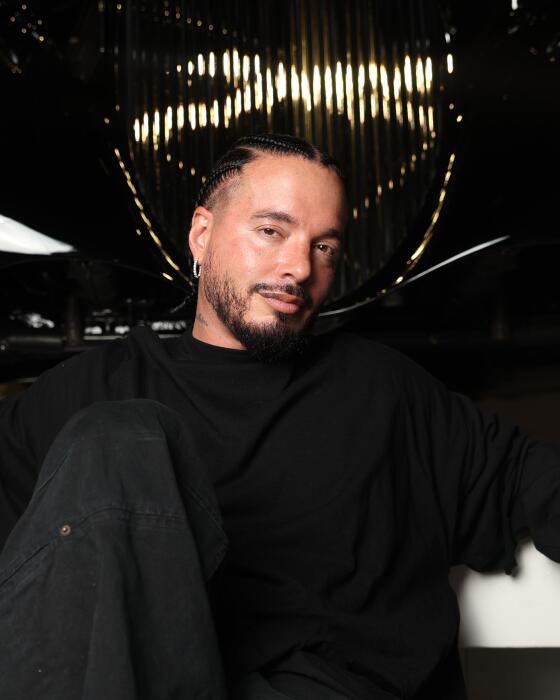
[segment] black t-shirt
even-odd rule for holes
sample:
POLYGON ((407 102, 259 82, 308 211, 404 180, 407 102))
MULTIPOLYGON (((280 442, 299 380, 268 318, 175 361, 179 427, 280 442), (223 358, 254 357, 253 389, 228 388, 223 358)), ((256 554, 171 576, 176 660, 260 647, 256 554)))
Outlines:
POLYGON ((0 403, 0 438, 2 446, 0 531, 3 541, 29 499, 38 470, 55 435, 75 411, 98 400, 144 397, 162 402, 185 416, 197 454, 204 460, 216 490, 230 547, 211 589, 228 666, 240 672, 272 667, 314 666, 356 697, 462 697, 462 688, 455 647, 458 623, 456 600, 447 580, 450 565, 461 562, 479 570, 513 568, 515 541, 528 529, 542 552, 560 561, 560 449, 526 438, 514 426, 482 413, 466 398, 452 393, 413 363, 396 352, 359 337, 339 332, 313 341, 307 353, 296 362, 265 365, 252 360, 244 351, 215 347, 197 341, 187 332, 182 338, 161 340, 148 329, 135 329, 129 337, 65 362, 43 375, 25 394, 0 403))

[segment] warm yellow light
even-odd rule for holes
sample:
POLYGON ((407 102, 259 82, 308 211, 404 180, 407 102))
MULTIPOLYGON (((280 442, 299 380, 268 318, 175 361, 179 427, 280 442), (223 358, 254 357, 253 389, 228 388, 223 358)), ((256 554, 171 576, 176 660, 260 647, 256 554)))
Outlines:
POLYGON ((300 95, 298 74, 294 65, 291 65, 291 91, 293 100, 298 100, 300 95))
POLYGON ((395 107, 397 119, 397 120, 401 125, 403 122, 403 116, 402 105, 400 100, 396 100, 395 103, 395 107))
POLYGON ((286 71, 282 62, 280 61, 278 65, 278 69, 276 79, 276 89, 279 101, 282 101, 286 97, 287 93, 287 76, 286 71))
POLYGON ((310 87, 308 77, 306 71, 302 70, 301 79, 301 93, 302 99, 306 107, 307 111, 312 111, 312 101, 310 87))
POLYGON ((202 54, 198 54, 197 59, 198 74, 201 76, 205 74, 205 62, 204 57, 202 54))
POLYGON ((210 121, 213 126, 217 128, 219 125, 219 104, 216 98, 213 102, 210 112, 210 121))
POLYGON ((177 125, 178 129, 183 129, 184 125, 184 108, 182 103, 179 103, 178 107, 177 108, 177 125))
POLYGON ((160 133, 160 115, 159 110, 156 109, 154 113, 153 125, 153 129, 152 129, 154 137, 154 141, 157 141, 159 137, 160 133))
POLYGON ((339 60, 336 65, 335 80, 335 85, 337 106, 337 110, 339 114, 344 114, 344 82, 343 77, 342 66, 339 60))
POLYGON ((240 76, 240 63, 239 54, 237 49, 233 49, 232 56, 233 70, 234 84, 237 85, 237 82, 240 76))
POLYGON ((170 133, 172 129, 173 121, 173 110, 171 106, 168 106, 166 110, 164 121, 164 136, 166 143, 169 139, 170 133))
POLYGON ((263 101, 263 80, 261 72, 257 72, 255 82, 255 107, 258 111, 261 109, 263 101))
POLYGON ((376 118, 378 114, 377 101, 376 97, 376 93, 372 93, 370 97, 370 109, 372 118, 376 118))
POLYGON ((149 116, 147 112, 144 112, 143 117, 141 133, 142 143, 146 143, 149 137, 149 116))
POLYGON ((313 72, 313 101, 315 106, 318 107, 321 101, 321 77, 320 70, 318 65, 314 65, 313 72))
POLYGON ((140 122, 138 118, 135 118, 133 126, 134 136, 136 142, 139 142, 141 137, 140 128, 140 122))
POLYGON ((452 74, 454 70, 454 63, 453 56, 450 52, 450 54, 447 54, 447 70, 449 74, 452 74))
POLYGON ((266 80, 267 102, 267 113, 269 114, 271 113, 271 109, 274 103, 274 93, 272 79, 272 74, 271 69, 267 66, 266 73, 266 80))
POLYGON ((206 104, 204 103, 199 103, 198 112, 198 117, 199 123, 201 127, 206 127, 207 123, 207 111, 206 104))
POLYGON ((193 103, 189 103, 188 107, 188 111, 189 123, 192 130, 195 130, 197 125, 196 110, 196 105, 193 103))
POLYGON ((354 96, 353 79, 353 75, 352 66, 349 64, 347 64, 346 71, 346 94, 347 110, 350 121, 353 121, 354 115, 354 96))
POLYGON ((244 91, 244 108, 246 112, 250 112, 251 110, 251 92, 250 85, 248 82, 245 86, 244 91))
POLYGON ((257 53, 254 57, 254 71, 256 74, 260 73, 260 58, 258 54, 257 53))
POLYGON ((364 94, 365 84, 365 68, 363 64, 360 64, 358 70, 358 83, 359 105, 359 119, 361 124, 365 124, 365 98, 364 94))
POLYGON ((229 122, 231 118, 232 114, 232 101, 231 96, 227 95, 226 100, 224 114, 224 124, 226 128, 229 127, 229 122))
POLYGON ((463 120, 463 116, 460 114, 458 114, 456 119, 457 123, 459 123, 463 120))
POLYGON ((378 77, 378 73, 377 66, 375 62, 370 62, 369 67, 369 77, 372 90, 374 93, 377 91, 378 77))
POLYGON ((379 72, 382 92, 382 96, 383 98, 381 104, 383 116, 385 119, 389 119, 389 114, 390 108, 389 104, 390 92, 388 74, 385 66, 381 64, 379 72))
POLYGON ((416 82, 418 91, 422 94, 425 90, 424 73, 422 59, 419 57, 416 64, 416 82))
POLYGON ((177 73, 181 73, 182 69, 182 68, 181 64, 177 64, 176 67, 176 69, 177 73))
POLYGON ((159 248, 162 248, 161 240, 159 238, 155 233, 151 227, 151 222, 143 215, 142 214, 142 218, 144 218, 147 223, 148 227, 148 231, 150 235, 156 244, 159 248))
POLYGON ((364 91, 365 83, 365 68, 363 64, 360 64, 358 68, 358 91, 359 95, 363 95, 364 91))
POLYGON ((325 69, 325 93, 326 105, 329 112, 333 110, 333 89, 332 74, 330 66, 327 65, 325 69))
POLYGON ((189 75, 192 75, 194 71, 194 64, 193 62, 189 60, 187 66, 187 71, 189 75))
POLYGON ((415 129, 415 121, 413 108, 412 104, 410 100, 407 100, 407 119, 411 129, 415 129))
POLYGON ((434 110, 432 105, 431 105, 429 106, 428 107, 428 128, 431 134, 434 132, 434 110))
POLYGON ((208 72, 211 77, 214 77, 216 72, 216 58, 214 53, 210 51, 208 59, 208 72))
POLYGON ((382 91, 383 98, 387 100, 390 96, 390 91, 387 71, 385 66, 382 64, 380 67, 380 79, 382 91))
POLYGON ((224 75, 228 83, 231 81, 230 60, 229 51, 225 50, 223 54, 223 58, 222 63, 224 75))
POLYGON ((405 85, 407 92, 411 93, 413 89, 412 69, 410 56, 406 55, 405 57, 404 70, 405 85))
POLYGON ((244 55, 242 64, 243 68, 242 67, 243 73, 243 79, 245 83, 249 80, 250 66, 250 59, 248 55, 244 55))
POLYGON ((235 117, 238 118, 241 113, 242 109, 242 97, 241 90, 237 87, 235 94, 235 101, 234 105, 235 113, 235 117))
POLYGON ((394 70, 393 85, 393 92, 396 100, 400 97, 400 94, 402 82, 400 69, 397 65, 394 70))
POLYGON ((433 81, 433 69, 431 57, 428 56, 426 60, 426 69, 425 73, 426 83, 426 87, 429 92, 433 81))

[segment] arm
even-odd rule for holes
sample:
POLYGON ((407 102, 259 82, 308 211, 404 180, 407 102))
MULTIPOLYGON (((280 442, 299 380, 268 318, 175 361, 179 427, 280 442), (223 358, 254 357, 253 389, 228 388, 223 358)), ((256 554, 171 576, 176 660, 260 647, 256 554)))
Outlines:
POLYGON ((535 440, 525 435, 509 421, 483 412, 469 399, 449 391, 421 369, 408 375, 406 381, 407 411, 419 441, 425 440, 421 450, 422 467, 430 480, 437 500, 447 539, 450 564, 464 563, 477 570, 504 569, 509 573, 515 565, 515 547, 520 538, 529 533, 539 551, 560 562, 560 447, 535 440))

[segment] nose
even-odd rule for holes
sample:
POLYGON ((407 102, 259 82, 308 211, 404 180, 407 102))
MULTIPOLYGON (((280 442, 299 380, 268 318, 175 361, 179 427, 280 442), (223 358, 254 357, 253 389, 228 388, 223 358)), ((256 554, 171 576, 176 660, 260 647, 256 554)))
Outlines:
POLYGON ((302 284, 309 280, 312 272, 311 257, 311 250, 308 242, 295 240, 289 240, 284 244, 279 265, 280 276, 285 279, 290 278, 297 284, 302 284))

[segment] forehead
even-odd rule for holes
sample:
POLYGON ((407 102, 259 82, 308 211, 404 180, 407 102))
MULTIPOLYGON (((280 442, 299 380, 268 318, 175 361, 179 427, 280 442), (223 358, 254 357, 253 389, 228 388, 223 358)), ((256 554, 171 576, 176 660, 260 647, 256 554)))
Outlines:
POLYGON ((296 219, 305 221, 311 219, 319 225, 344 227, 346 212, 346 197, 341 180, 336 173, 319 163, 307 160, 299 156, 280 156, 268 155, 261 155, 243 167, 238 185, 233 188, 229 208, 233 207, 238 213, 243 213, 249 216, 257 210, 268 209, 280 210, 290 214, 296 219))

